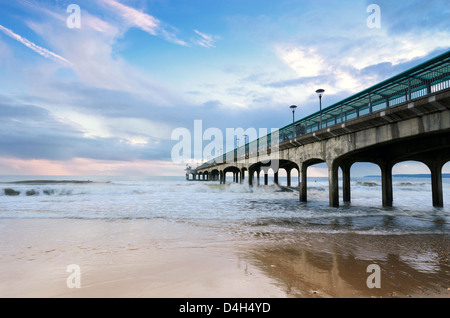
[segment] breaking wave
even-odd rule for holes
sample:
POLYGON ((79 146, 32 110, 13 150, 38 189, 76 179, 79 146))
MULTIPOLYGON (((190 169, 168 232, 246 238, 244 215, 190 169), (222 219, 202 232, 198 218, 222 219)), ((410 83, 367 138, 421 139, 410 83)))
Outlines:
MULTIPOLYGON (((128 220, 147 219, 165 219, 178 222, 204 223, 237 232, 241 226, 247 232, 264 233, 268 231, 311 231, 337 233, 384 233, 391 234, 412 232, 417 233, 440 233, 448 231, 450 222, 450 207, 436 209, 432 207, 430 186, 426 182, 406 179, 394 183, 394 208, 383 208, 381 202, 381 185, 380 181, 364 180, 353 180, 351 186, 352 203, 346 204, 342 203, 339 209, 329 208, 328 197, 328 180, 320 180, 308 183, 308 203, 299 202, 299 187, 271 184, 267 186, 251 187, 246 183, 240 184, 233 183, 221 184, 217 182, 195 182, 178 179, 170 179, 129 180, 117 178, 110 180, 26 180, 0 183, 0 218, 53 218, 128 220)), ((444 190, 444 201, 450 203, 450 192, 444 190)))

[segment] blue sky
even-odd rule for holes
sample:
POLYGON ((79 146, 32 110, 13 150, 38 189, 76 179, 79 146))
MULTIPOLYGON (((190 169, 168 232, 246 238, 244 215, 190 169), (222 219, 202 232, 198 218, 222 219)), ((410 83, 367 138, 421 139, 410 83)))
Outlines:
MULTIPOLYGON (((400 1, 188 0, 125 0, 71 1, 0 0, 0 174, 157 175, 183 175, 183 165, 171 160, 171 132, 178 127, 193 128, 194 120, 203 120, 203 128, 280 128, 292 120, 289 105, 298 104, 296 119, 317 111, 318 103, 314 90, 320 87, 325 89, 324 106, 329 105, 448 50, 450 46, 450 10, 447 1, 400 1), (370 14, 366 9, 372 3, 379 5, 381 12, 381 28, 368 28, 366 21, 370 14), (71 13, 66 11, 70 3, 80 6, 80 28, 68 28, 67 20, 71 13)), ((393 172, 427 173, 425 166, 406 163, 397 165, 393 172)), ((373 174, 378 172, 375 166, 358 165, 359 174, 373 174)), ((312 172, 322 176, 327 170, 319 166, 312 172)), ((443 172, 450 172, 448 163, 443 172)))

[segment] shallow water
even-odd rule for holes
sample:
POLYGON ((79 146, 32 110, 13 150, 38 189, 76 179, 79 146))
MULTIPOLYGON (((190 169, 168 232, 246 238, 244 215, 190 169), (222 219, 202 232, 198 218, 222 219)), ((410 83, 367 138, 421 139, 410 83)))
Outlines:
MULTIPOLYGON (((416 179, 402 178, 394 179, 394 208, 383 208, 381 204, 381 184, 379 180, 364 178, 353 180, 351 185, 352 199, 351 205, 341 202, 341 208, 329 208, 328 203, 328 181, 324 178, 310 178, 308 185, 308 203, 300 203, 298 199, 298 191, 288 192, 281 192, 279 187, 272 185, 252 188, 245 184, 231 184, 221 185, 216 182, 187 181, 182 178, 172 177, 133 178, 79 177, 74 182, 60 183, 31 182, 25 183, 16 181, 37 180, 30 177, 4 177, 0 179, 0 218, 66 218, 89 219, 163 219, 193 223, 235 233, 253 232, 258 228, 275 233, 295 231, 326 233, 403 234, 413 233, 420 234, 447 234, 450 227, 450 179, 444 179, 444 202, 448 205, 443 208, 433 208, 431 202, 431 188, 429 180, 421 178, 416 179), (9 188, 21 193, 16 196, 8 196, 3 189, 9 188), (92 182, 86 183, 78 182, 88 180, 92 182)), ((48 177, 49 180, 75 180, 68 177, 48 177)), ((286 181, 280 178, 280 185, 286 181)), ((40 176, 39 180, 47 179, 40 176)))

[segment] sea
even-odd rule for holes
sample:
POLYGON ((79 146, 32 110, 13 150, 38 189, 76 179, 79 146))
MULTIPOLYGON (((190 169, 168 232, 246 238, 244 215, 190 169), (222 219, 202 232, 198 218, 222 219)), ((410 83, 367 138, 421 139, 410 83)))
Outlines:
POLYGON ((210 181, 189 181, 182 177, 160 177, 38 176, 0 176, 0 219, 86 219, 123 220, 156 219, 187 223, 229 234, 244 236, 257 233, 283 233, 286 237, 291 233, 356 233, 373 235, 412 234, 448 234, 450 227, 450 178, 443 178, 444 208, 434 208, 432 204, 431 183, 430 178, 393 177, 394 207, 382 207, 381 194, 381 181, 379 177, 351 178, 351 203, 342 203, 342 189, 340 189, 340 208, 328 207, 328 178, 308 177, 308 203, 299 202, 298 188, 286 188, 286 179, 280 176, 278 187, 271 179, 268 186, 255 186, 233 183, 229 179, 226 184, 210 181))

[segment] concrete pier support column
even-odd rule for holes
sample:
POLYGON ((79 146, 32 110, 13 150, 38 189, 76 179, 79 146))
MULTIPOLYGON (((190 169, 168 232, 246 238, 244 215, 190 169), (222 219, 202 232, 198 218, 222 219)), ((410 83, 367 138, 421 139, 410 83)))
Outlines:
POLYGON ((338 175, 338 171, 339 165, 332 161, 328 162, 327 161, 328 167, 329 189, 329 203, 330 207, 339 207, 339 192, 338 175))
POLYGON ((256 171, 257 175, 257 186, 260 186, 260 170, 258 170, 256 171))
POLYGON ((248 176, 249 180, 249 186, 252 187, 253 185, 254 176, 254 172, 253 170, 249 170, 249 178, 248 176))
POLYGON ((444 207, 443 199, 442 176, 442 169, 444 162, 438 159, 436 160, 431 160, 425 163, 429 168, 431 173, 431 177, 432 197, 433 207, 444 207))
POLYGON ((226 175, 225 172, 221 171, 219 172, 220 184, 225 184, 225 179, 226 175))
POLYGON ((299 190, 300 202, 307 202, 307 165, 306 165, 302 163, 300 165, 299 175, 300 173, 300 179, 299 190))
POLYGON ((287 179, 287 186, 290 187, 291 185, 291 169, 286 169, 287 179))
POLYGON ((240 183, 243 184, 245 180, 245 170, 241 169, 241 176, 240 183))
POLYGON ((432 196, 433 206, 436 207, 442 207, 444 206, 443 199, 442 178, 442 165, 440 166, 436 165, 432 171, 431 169, 432 190, 432 196))
POLYGON ((382 203, 383 207, 392 207, 393 203, 393 198, 392 177, 392 167, 393 167, 392 163, 388 162, 381 162, 383 163, 379 164, 381 170, 382 190, 382 203))
POLYGON ((274 175, 274 183, 278 185, 279 183, 278 176, 279 170, 275 172, 274 175))
POLYGON ((264 172, 264 185, 266 185, 267 187, 268 183, 268 173, 266 172, 264 172))
POLYGON ((351 164, 346 163, 348 164, 343 164, 341 165, 343 181, 343 201, 346 202, 351 202, 351 184, 350 180, 351 180, 350 174, 351 164))

